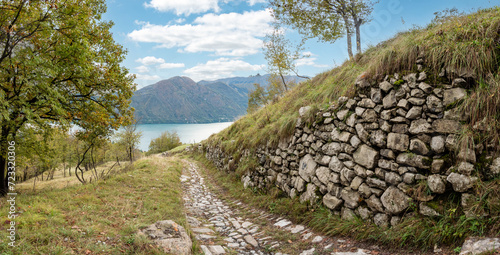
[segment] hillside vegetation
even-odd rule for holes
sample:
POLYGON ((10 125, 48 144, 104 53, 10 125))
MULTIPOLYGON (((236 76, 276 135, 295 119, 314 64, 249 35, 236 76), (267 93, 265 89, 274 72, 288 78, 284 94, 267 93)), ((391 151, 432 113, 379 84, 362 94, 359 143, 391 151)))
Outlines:
MULTIPOLYGON (((136 231, 161 219, 171 219, 186 227, 185 215, 183 208, 181 184, 179 180, 182 169, 181 163, 177 160, 154 156, 138 160, 132 165, 125 167, 111 177, 88 185, 78 185, 74 177, 57 178, 47 183, 37 183, 37 192, 32 191, 34 182, 19 183, 18 188, 19 194, 16 200, 19 213, 17 218, 16 247, 10 247, 7 242, 0 242, 0 254, 165 254, 145 238, 136 236, 136 231)), ((7 210, 0 210, 1 227, 0 239, 9 241, 7 228, 10 221, 7 210)), ((7 208, 8 204, 7 199, 1 199, 0 208, 7 208)))
MULTIPOLYGON (((300 128, 306 129, 324 122, 322 112, 332 112, 345 106, 336 101, 341 96, 353 97, 358 94, 357 88, 367 88, 365 82, 375 85, 384 80, 396 87, 404 86, 403 75, 422 73, 426 75, 425 81, 433 87, 438 87, 465 79, 467 95, 464 100, 442 105, 448 110, 457 110, 464 118, 456 123, 458 127, 455 149, 483 148, 474 168, 481 169, 489 165, 487 157, 498 156, 500 145, 500 78, 499 74, 500 54, 500 8, 496 7, 466 15, 437 16, 430 25, 398 34, 393 38, 367 50, 341 66, 319 75, 307 82, 303 82, 285 94, 280 100, 271 103, 252 114, 245 116, 223 131, 209 138, 202 147, 218 157, 217 166, 234 172, 232 178, 239 181, 252 173, 262 173, 261 179, 266 180, 266 169, 261 167, 266 159, 257 158, 256 154, 265 155, 262 151, 288 154, 279 148, 278 144, 288 145, 285 139, 294 135, 299 119, 299 108, 306 106, 312 107, 300 117, 300 128)), ((367 239, 394 246, 430 248, 437 244, 458 245, 468 236, 498 235, 500 230, 499 211, 500 178, 496 177, 482 179, 474 185, 473 192, 477 198, 473 206, 477 217, 466 217, 460 210, 460 199, 452 193, 438 202, 437 207, 444 207, 439 217, 422 217, 411 213, 396 227, 384 229, 360 220, 343 221, 324 207, 306 212, 304 208, 297 209, 292 206, 280 209, 279 213, 289 215, 297 221, 307 223, 316 229, 332 235, 347 235, 362 239, 367 239)), ((289 196, 276 188, 278 182, 269 181, 274 185, 266 191, 251 186, 256 193, 267 193, 278 197, 289 196)), ((415 192, 429 195, 427 182, 417 182, 415 192)), ((456 151, 451 150, 443 156, 454 161, 456 151)), ((416 155, 406 149, 400 151, 412 157, 416 155)), ((273 207, 274 199, 270 198, 268 207, 273 207)), ((288 161, 298 163, 300 156, 288 161)), ((450 173, 455 170, 447 168, 450 173)))
MULTIPOLYGON (((298 86, 291 90, 278 101, 268 105, 256 112, 240 119, 227 129, 209 139, 209 143, 217 143, 221 142, 226 151, 237 155, 237 151, 254 148, 258 145, 277 145, 281 139, 292 135, 299 115, 298 109, 304 106, 313 106, 307 121, 314 122, 315 114, 320 108, 326 109, 341 96, 354 96, 356 78, 361 75, 373 81, 398 72, 417 72, 416 60, 420 55, 425 59, 426 71, 431 74, 429 78, 437 84, 447 80, 451 80, 464 72, 477 84, 482 84, 466 105, 473 111, 471 126, 487 117, 491 126, 498 130, 498 118, 495 113, 500 103, 498 86, 499 48, 500 8, 482 10, 472 14, 443 17, 438 17, 425 28, 417 28, 398 34, 393 38, 368 49, 363 53, 331 70, 318 75, 309 81, 303 82, 298 86)), ((497 132, 493 132, 489 135, 498 137, 497 132)))

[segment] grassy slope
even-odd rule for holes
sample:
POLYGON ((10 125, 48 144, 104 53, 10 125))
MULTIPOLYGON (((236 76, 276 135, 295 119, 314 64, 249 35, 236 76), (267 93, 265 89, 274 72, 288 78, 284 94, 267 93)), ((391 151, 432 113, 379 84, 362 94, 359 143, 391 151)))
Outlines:
MULTIPOLYGON (((152 224, 160 220, 171 219, 185 226, 185 217, 182 203, 180 178, 182 167, 179 162, 157 157, 152 157, 135 162, 132 169, 95 184, 83 185, 75 185, 60 189, 48 188, 32 193, 30 188, 21 192, 16 199, 18 210, 22 212, 17 219, 17 247, 13 248, 7 246, 7 210, 0 210, 0 254, 162 254, 162 252, 145 240, 137 238, 134 234, 138 228, 152 224)), ((0 208, 7 208, 6 199, 0 199, 0 208)))
MULTIPOLYGON (((314 121, 317 109, 325 109, 341 95, 352 96, 355 92, 354 82, 360 74, 375 81, 396 72, 403 75, 409 72, 417 72, 416 60, 423 55, 425 62, 425 68, 431 84, 451 83, 451 80, 437 76, 443 69, 469 71, 475 78, 476 87, 469 90, 469 98, 458 108, 471 113, 469 123, 465 123, 464 136, 465 146, 469 146, 468 140, 477 143, 492 140, 499 146, 500 116, 500 79, 499 75, 500 49, 500 8, 497 7, 468 15, 450 17, 433 23, 424 28, 401 33, 389 40, 369 49, 354 60, 347 61, 341 66, 314 77, 311 81, 302 83, 290 91, 279 100, 250 115, 245 116, 223 131, 208 138, 208 144, 220 144, 224 150, 238 160, 243 150, 253 151, 257 146, 269 144, 276 145, 280 140, 293 134, 300 107, 310 105, 314 110, 306 117, 308 122, 314 121), (473 126, 482 121, 489 127, 489 131, 481 134, 471 131, 473 126)), ((500 209, 499 205, 500 179, 478 185, 476 190, 479 198, 475 205, 478 212, 490 211, 490 216, 466 219, 461 213, 458 199, 453 197, 445 198, 446 204, 440 205, 447 212, 442 218, 430 219, 416 215, 409 217, 397 227, 384 230, 361 221, 343 222, 323 208, 308 213, 302 206, 276 199, 277 191, 268 192, 268 197, 259 199, 254 204, 275 210, 300 222, 305 222, 316 229, 332 235, 346 235, 361 239, 372 240, 393 246, 432 248, 434 244, 446 244, 456 248, 469 235, 500 235, 500 209)), ((237 169, 235 177, 226 177, 222 182, 239 182, 239 175, 256 164, 250 159, 245 159, 237 169)))
MULTIPOLYGON (((477 76, 477 80, 486 79, 490 83, 494 83, 491 79, 498 81, 498 76, 490 77, 490 74, 498 74, 499 53, 500 7, 484 10, 466 16, 452 17, 431 24, 426 28, 413 30, 398 34, 393 38, 367 50, 362 54, 358 55, 355 60, 346 61, 343 65, 318 75, 309 81, 302 83, 290 91, 279 100, 250 115, 245 116, 217 135, 210 138, 208 142, 215 143, 221 142, 228 152, 235 153, 242 149, 251 149, 258 145, 264 145, 268 142, 275 145, 284 137, 288 137, 293 133, 300 107, 310 105, 315 109, 326 108, 340 96, 352 96, 355 92, 354 84, 357 77, 362 74, 370 79, 377 80, 387 75, 404 72, 417 71, 415 62, 422 52, 429 78, 437 83, 442 82, 437 75, 443 67, 458 70, 469 70, 477 76)), ((314 121, 314 114, 308 120, 314 121)))

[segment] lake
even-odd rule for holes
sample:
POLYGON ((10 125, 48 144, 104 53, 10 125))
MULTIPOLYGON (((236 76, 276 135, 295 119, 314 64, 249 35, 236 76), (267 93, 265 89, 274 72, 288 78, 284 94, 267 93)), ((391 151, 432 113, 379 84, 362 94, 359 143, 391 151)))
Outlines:
POLYGON ((138 148, 143 151, 147 151, 151 140, 160 136, 162 132, 167 131, 171 132, 176 131, 179 136, 182 143, 196 143, 208 138, 211 134, 217 133, 221 131, 232 124, 234 122, 222 122, 220 123, 196 124, 143 124, 137 125, 137 130, 142 132, 142 136, 138 148))

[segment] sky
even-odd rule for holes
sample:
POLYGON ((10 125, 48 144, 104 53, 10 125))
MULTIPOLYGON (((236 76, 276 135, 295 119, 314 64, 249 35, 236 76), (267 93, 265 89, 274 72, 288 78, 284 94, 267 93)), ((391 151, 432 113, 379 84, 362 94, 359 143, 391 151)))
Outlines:
MULTIPOLYGON (((267 0, 105 0, 108 7, 102 20, 113 21, 115 25, 111 29, 115 41, 125 47, 128 51, 124 65, 131 73, 135 74, 138 89, 175 76, 187 76, 195 81, 210 80, 239 76, 247 76, 267 73, 267 63, 262 52, 263 41, 266 34, 272 31, 272 17, 267 0)), ((435 12, 455 7, 460 11, 469 12, 482 8, 488 8, 499 4, 494 0, 379 0, 372 13, 372 22, 361 26, 361 37, 362 49, 375 45, 415 26, 425 27, 434 17, 435 12)), ((342 38, 333 43, 322 43, 314 39, 308 40, 303 51, 305 57, 296 61, 299 74, 311 77, 340 65, 348 58, 346 38, 342 38)), ((286 36, 293 43, 299 43, 301 36, 292 30, 287 29, 286 36)))

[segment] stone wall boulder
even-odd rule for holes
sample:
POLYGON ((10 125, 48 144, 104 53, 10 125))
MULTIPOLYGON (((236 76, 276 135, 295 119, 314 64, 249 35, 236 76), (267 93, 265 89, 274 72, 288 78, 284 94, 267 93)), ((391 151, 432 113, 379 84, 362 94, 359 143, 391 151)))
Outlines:
POLYGON ((382 203, 386 209, 387 212, 393 214, 398 214, 402 212, 406 209, 407 209, 411 200, 411 198, 409 197, 399 189, 393 186, 391 186, 384 192, 380 199, 382 203))

